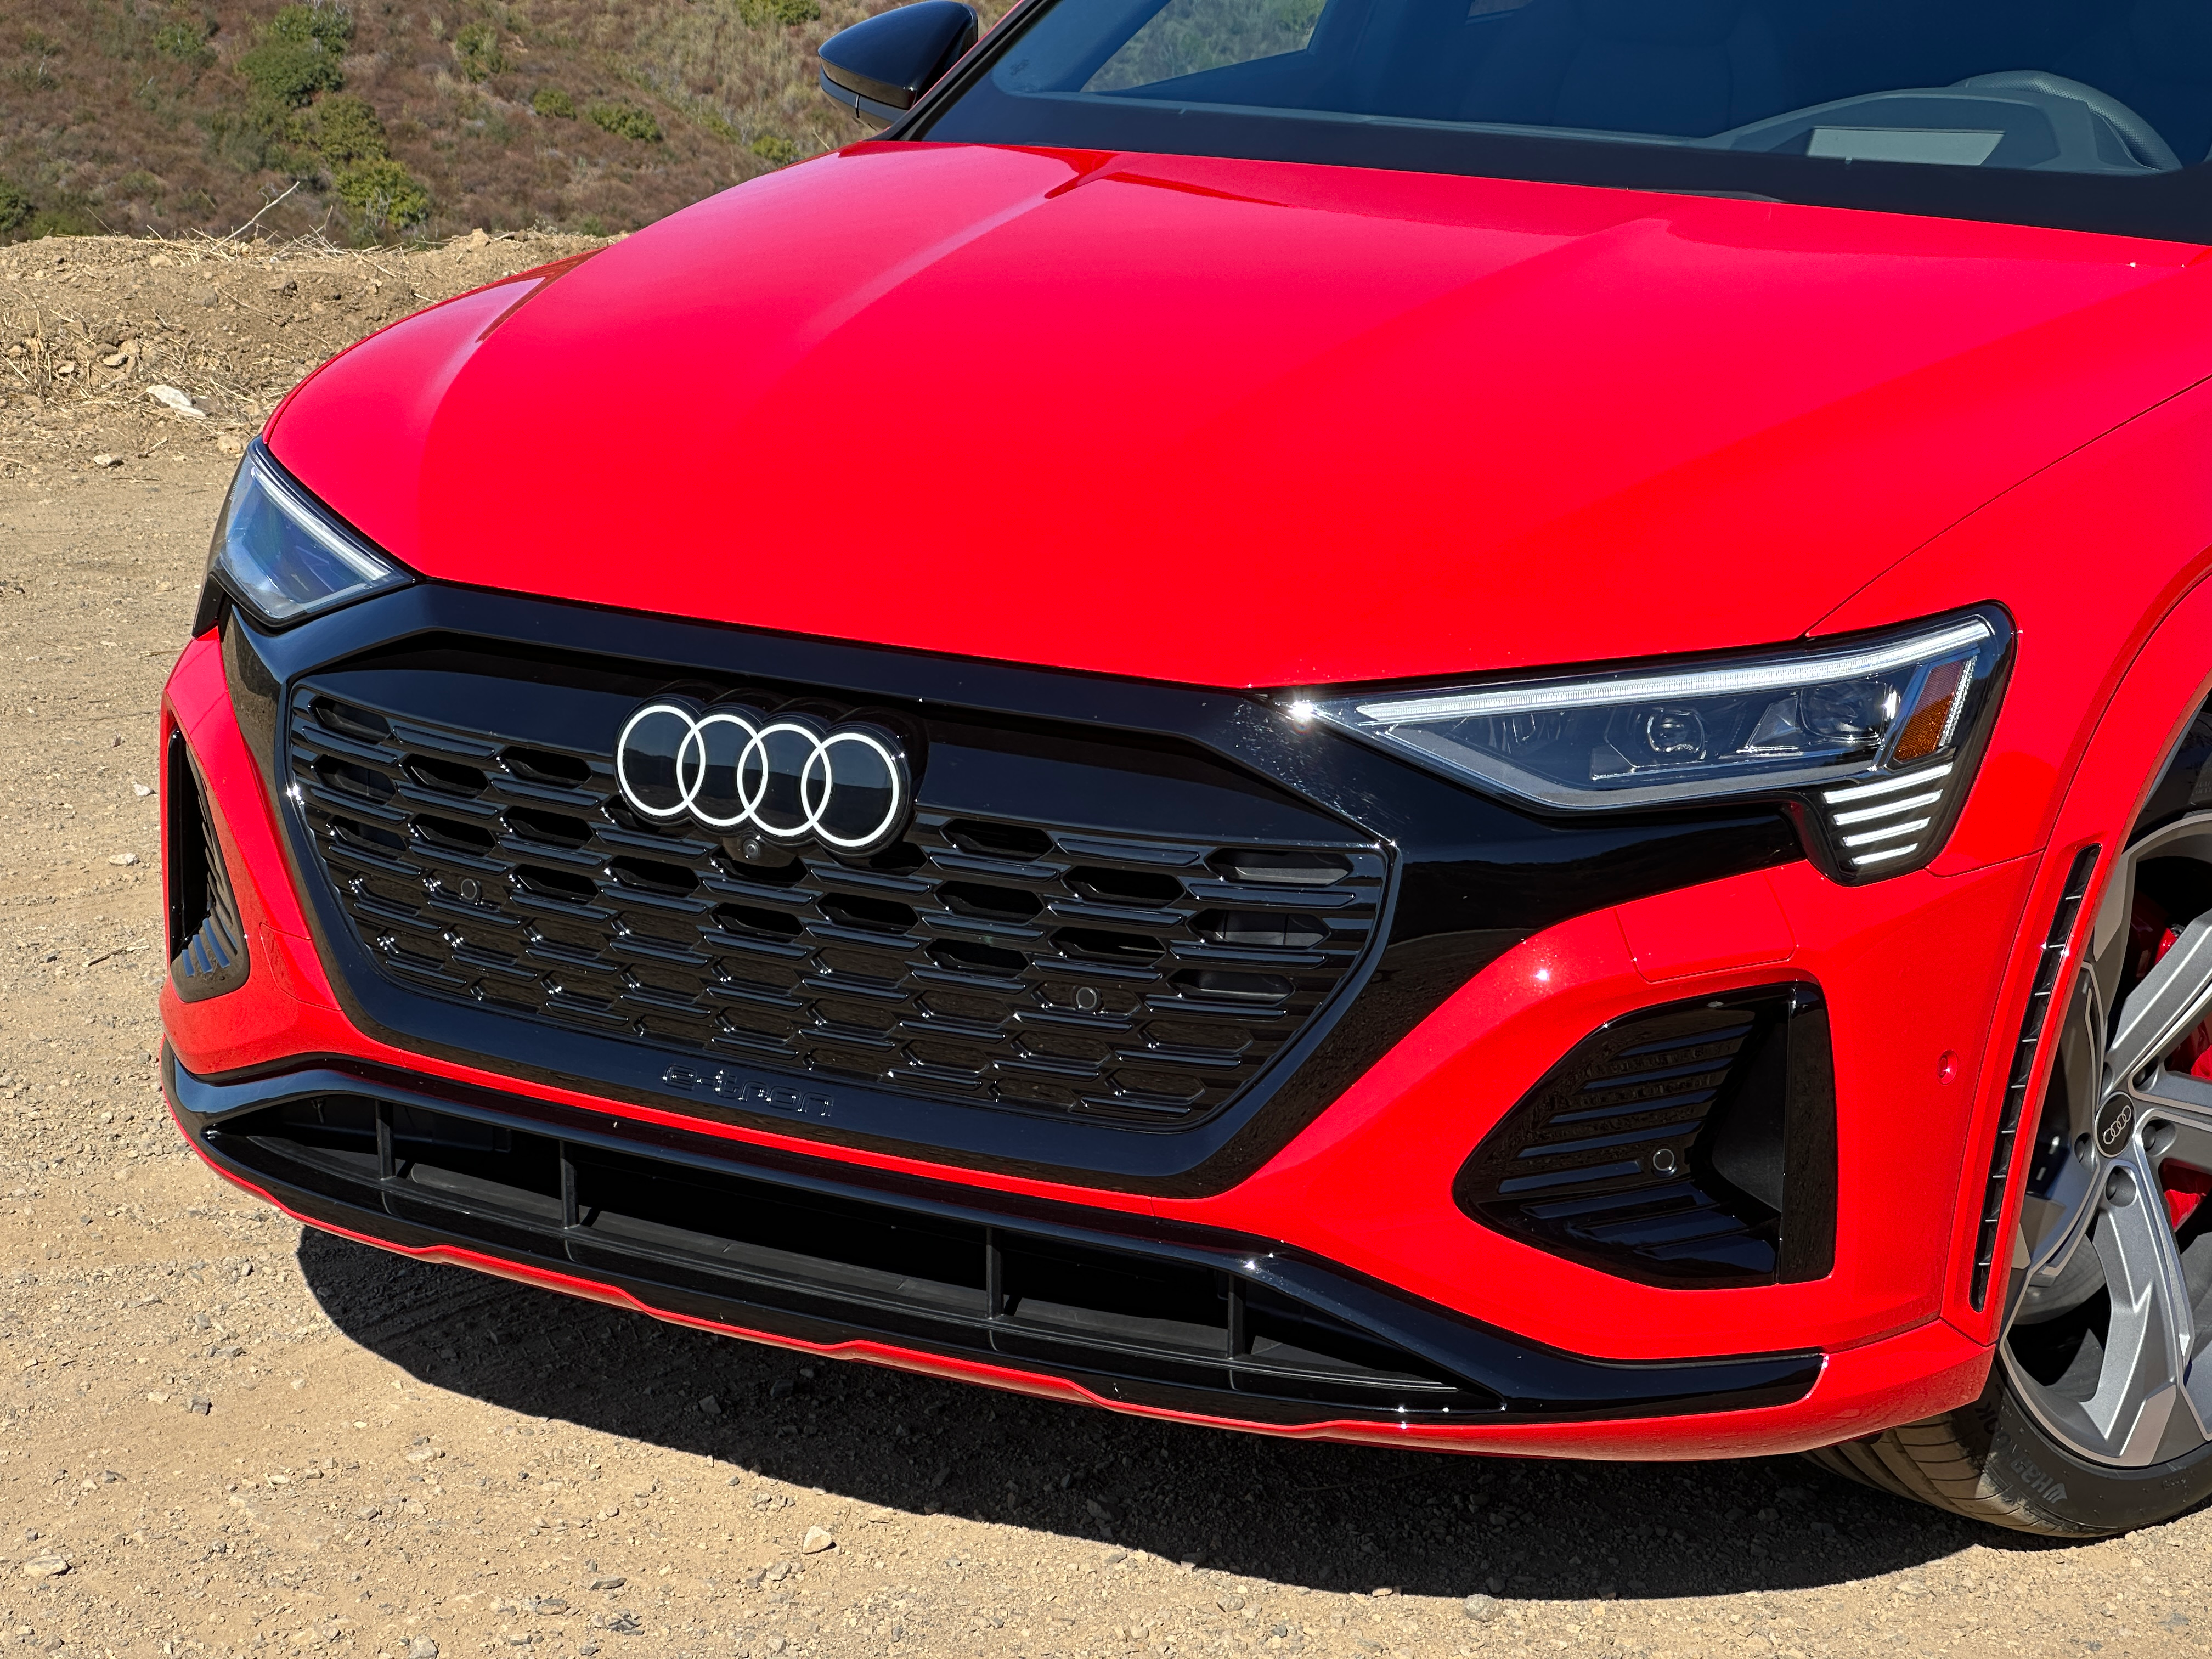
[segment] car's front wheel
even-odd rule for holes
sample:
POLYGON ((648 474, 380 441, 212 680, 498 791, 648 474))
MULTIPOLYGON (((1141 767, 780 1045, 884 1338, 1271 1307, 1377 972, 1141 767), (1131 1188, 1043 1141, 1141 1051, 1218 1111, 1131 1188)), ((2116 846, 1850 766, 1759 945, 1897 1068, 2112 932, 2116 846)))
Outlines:
POLYGON ((2019 1530, 2056 1535, 2099 1536, 2169 1519, 2212 1496, 2212 813, 2197 813, 2142 835, 2118 856, 2076 975, 2051 1006, 2059 1046, 2027 1155, 2032 1160, 2012 1250, 1996 1262, 2005 1299, 2001 1340, 1984 1395, 1972 1406, 1808 1455, 1822 1467, 1895 1493, 2019 1530))

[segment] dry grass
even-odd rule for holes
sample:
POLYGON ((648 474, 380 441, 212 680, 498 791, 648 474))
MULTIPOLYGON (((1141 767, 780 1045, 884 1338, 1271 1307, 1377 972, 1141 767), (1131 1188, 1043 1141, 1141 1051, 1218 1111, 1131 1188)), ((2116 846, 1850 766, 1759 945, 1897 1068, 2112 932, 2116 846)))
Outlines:
MULTIPOLYGON (((432 241, 475 228, 619 234, 772 167, 865 136, 862 129, 817 91, 814 48, 833 31, 884 7, 877 0, 352 0, 353 37, 342 62, 345 92, 368 99, 386 127, 392 155, 428 189, 431 216, 416 234, 432 241), (602 128, 587 112, 610 103, 641 108, 664 136, 651 143, 602 128), (811 9, 819 15, 792 24, 775 20, 811 9)), ((261 228, 284 238, 318 233, 341 243, 370 239, 376 228, 352 218, 335 190, 334 165, 262 110, 239 65, 278 11, 280 0, 45 0, 0 8, 0 242, 44 234, 224 234, 262 213, 261 228)))

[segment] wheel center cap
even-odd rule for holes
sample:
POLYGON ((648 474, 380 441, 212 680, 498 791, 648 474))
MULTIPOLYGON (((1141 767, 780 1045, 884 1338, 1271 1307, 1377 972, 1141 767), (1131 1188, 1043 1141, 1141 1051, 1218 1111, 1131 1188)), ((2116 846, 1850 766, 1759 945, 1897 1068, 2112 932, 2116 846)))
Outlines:
POLYGON ((2118 1095, 2106 1101, 2099 1114, 2095 1127, 2095 1135, 2099 1149, 2106 1157, 2117 1156, 2125 1146, 2132 1127, 2134 1114, 2132 1102, 2124 1095, 2118 1095))

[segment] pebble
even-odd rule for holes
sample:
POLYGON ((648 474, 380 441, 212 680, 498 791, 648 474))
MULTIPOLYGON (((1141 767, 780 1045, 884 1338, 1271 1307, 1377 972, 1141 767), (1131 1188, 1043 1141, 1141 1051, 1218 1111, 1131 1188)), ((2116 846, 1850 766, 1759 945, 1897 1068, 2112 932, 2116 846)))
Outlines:
MULTIPOLYGON (((97 468, 108 469, 120 467, 123 459, 112 453, 101 453, 92 456, 92 464, 97 468)), ((110 368, 119 366, 119 360, 109 363, 110 368)))
POLYGON ((586 1588, 594 1591, 610 1591, 622 1589, 627 1583, 625 1577, 617 1575, 601 1575, 590 1579, 586 1588))
POLYGON ((1216 1606, 1224 1613, 1231 1613, 1241 1610, 1245 1606, 1244 1598, 1234 1593, 1225 1593, 1217 1597, 1216 1606))
POLYGON ((409 1449, 404 1455, 405 1461, 410 1463, 420 1464, 442 1458, 445 1455, 441 1449, 434 1447, 419 1446, 409 1449))
POLYGON ((213 1402, 210 1397, 203 1395, 194 1395, 188 1403, 188 1410, 197 1414, 208 1415, 211 1413, 213 1402))
POLYGON ((70 1571, 70 1563, 64 1559, 53 1556, 41 1556, 23 1561, 21 1571, 24 1575, 35 1577, 53 1577, 62 1576, 70 1571))
POLYGON ((719 1416, 722 1410, 718 1398, 711 1394, 702 1398, 696 1403, 696 1409, 702 1413, 709 1416, 719 1416))
POLYGON ((801 1553, 814 1553, 835 1548, 836 1540, 830 1533, 817 1526, 810 1526, 800 1546, 801 1553))
POLYGON ((136 865, 139 860, 138 855, 134 852, 125 852, 109 856, 107 861, 111 866, 125 866, 136 865))
POLYGON ((1465 1614, 1468 1619, 1481 1622, 1487 1622, 1496 1618, 1503 1610, 1503 1603, 1491 1595, 1478 1592, 1467 1597, 1463 1605, 1465 1614))
POLYGON ((437 1659, 440 1650, 437 1644, 428 1636, 417 1635, 413 1638, 408 1650, 407 1659, 437 1659))

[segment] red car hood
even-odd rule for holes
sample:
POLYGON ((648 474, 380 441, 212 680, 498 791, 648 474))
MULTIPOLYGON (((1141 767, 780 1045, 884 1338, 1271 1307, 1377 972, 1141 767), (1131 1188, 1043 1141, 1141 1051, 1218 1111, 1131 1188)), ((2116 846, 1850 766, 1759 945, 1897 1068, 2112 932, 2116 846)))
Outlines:
POLYGON ((295 393, 270 427, 275 453, 337 511, 418 572, 458 582, 788 631, 1198 684, 1291 685, 1462 672, 1774 641, 1805 632, 1871 577, 2005 488, 2212 369, 2212 309, 2197 247, 2068 232, 1617 191, 1270 163, 957 146, 871 144, 747 184, 638 234, 551 280, 504 284, 431 309, 341 356, 295 393))

